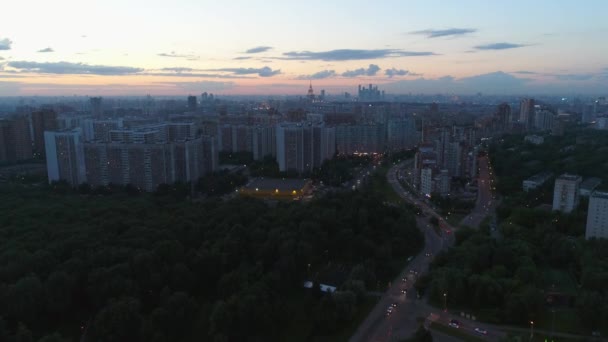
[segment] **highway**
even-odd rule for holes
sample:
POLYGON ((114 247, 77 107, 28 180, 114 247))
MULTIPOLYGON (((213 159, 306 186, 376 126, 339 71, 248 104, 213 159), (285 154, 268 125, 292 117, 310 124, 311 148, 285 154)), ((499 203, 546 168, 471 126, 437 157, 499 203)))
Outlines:
MULTIPOLYGON (((425 245, 423 249, 402 271, 398 277, 392 282, 383 296, 349 341, 353 342, 374 341, 390 341, 404 339, 413 335, 419 326, 417 317, 426 317, 425 326, 432 322, 448 326, 451 320, 456 319, 460 323, 458 328, 450 327, 479 337, 489 341, 497 341, 505 335, 494 326, 482 324, 475 321, 462 318, 458 315, 432 307, 426 303, 424 299, 419 299, 413 286, 417 277, 427 271, 433 256, 443 249, 449 248, 454 242, 454 228, 427 203, 403 188, 399 181, 399 173, 404 167, 411 166, 412 161, 408 160, 392 167, 387 174, 388 181, 399 196, 408 202, 420 208, 424 215, 416 218, 418 228, 423 232, 425 239, 425 245), (439 222, 439 235, 429 222, 429 217, 435 217, 439 222), (486 334, 476 331, 475 328, 483 330, 486 334), (388 314, 387 310, 390 306, 394 306, 388 314)), ((491 176, 487 157, 482 157, 479 164, 480 170, 478 198, 476 202, 476 206, 470 215, 463 219, 475 228, 495 206, 491 193, 492 187, 491 176)), ((432 330, 434 341, 446 342, 459 341, 460 339, 432 330)))
MULTIPOLYGON (((434 255, 450 245, 453 240, 453 234, 437 234, 429 222, 427 217, 420 216, 416 218, 418 227, 423 233, 425 237, 425 245, 421 253, 416 256, 392 283, 386 292, 350 340, 351 342, 360 341, 391 341, 394 337, 403 338, 408 337, 415 332, 419 325, 415 318, 421 316, 426 317, 429 307, 422 300, 418 299, 413 286, 417 276, 414 272, 418 274, 426 272, 432 258, 426 254, 434 255), (387 309, 393 304, 397 304, 391 314, 387 314, 387 309), (402 293, 403 289, 407 293, 402 293)), ((426 203, 420 201, 405 190, 398 181, 397 171, 407 162, 404 162, 390 169, 387 175, 388 181, 396 192, 407 201, 420 207, 422 211, 441 220, 442 218, 429 208, 426 203)), ((448 336, 437 336, 437 341, 455 341, 459 340, 448 336)), ((445 231, 454 229, 444 221, 445 231)))
POLYGON ((494 185, 494 176, 489 164, 488 156, 483 156, 478 159, 479 163, 478 188, 478 194, 475 207, 468 216, 463 219, 460 224, 462 226, 467 226, 475 228, 479 227, 484 218, 490 215, 494 215, 495 209, 497 206, 497 201, 492 193, 494 185))

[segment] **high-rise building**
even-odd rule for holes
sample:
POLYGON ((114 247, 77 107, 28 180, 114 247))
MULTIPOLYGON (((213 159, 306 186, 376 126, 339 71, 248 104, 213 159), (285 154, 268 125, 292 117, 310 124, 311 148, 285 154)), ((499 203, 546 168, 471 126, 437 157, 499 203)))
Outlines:
POLYGON ((195 96, 190 95, 187 99, 188 105, 188 110, 191 111, 196 111, 197 107, 197 97, 195 96))
POLYGON ((501 132, 506 132, 510 130, 512 121, 511 108, 508 103, 503 103, 498 106, 497 114, 498 123, 498 127, 501 132))
POLYGON ((449 171, 445 169, 441 170, 440 170, 437 181, 436 180, 437 188, 437 192, 443 197, 449 195, 450 191, 450 180, 451 178, 449 174, 449 171))
POLYGON ((379 101, 384 99, 384 91, 379 91, 377 86, 374 87, 372 84, 369 84, 369 88, 362 87, 360 84, 358 87, 358 93, 359 101, 379 101))
POLYGON ((535 119, 535 99, 522 99, 520 105, 520 109, 519 122, 523 124, 526 130, 530 130, 533 128, 535 119))
POLYGON ((281 125, 278 125, 276 131, 277 160, 280 171, 294 170, 301 172, 304 168, 304 132, 301 124, 285 124, 281 125))
POLYGON ((10 119, 0 119, 0 162, 14 162, 22 160, 27 160, 32 158, 32 142, 30 136, 29 120, 25 116, 21 115, 10 119))
POLYGON ((397 150, 402 149, 409 148, 414 146, 416 142, 416 130, 415 123, 413 118, 409 117, 410 118, 396 119, 389 119, 387 125, 387 143, 389 148, 393 150, 397 150))
POLYGON ((421 169, 420 180, 420 192, 425 196, 430 197, 432 192, 433 192, 433 169, 429 168, 423 168, 421 169))
POLYGON ((91 113, 94 119, 101 119, 103 116, 102 101, 102 97, 90 97, 91 113))
POLYGON ((535 114, 534 127, 539 130, 543 131, 547 131, 552 129, 555 116, 553 113, 547 110, 540 110, 535 112, 535 114))
POLYGON ((369 124, 340 125, 336 126, 336 148, 338 153, 348 155, 356 153, 379 153, 383 152, 386 144, 386 125, 378 123, 373 123, 369 124))
POLYGON ((44 131, 46 154, 47 170, 49 182, 64 180, 74 186, 86 182, 86 174, 83 142, 81 130, 76 128, 75 130, 58 132, 56 131, 44 131))
POLYGON ((462 177, 462 148, 459 142, 451 142, 446 145, 445 160, 445 165, 451 177, 462 177))
POLYGON ((44 159, 46 151, 45 148, 45 138, 44 131, 55 131, 57 128, 57 114, 52 110, 41 110, 39 111, 35 111, 31 113, 31 121, 33 136, 33 148, 35 157, 44 159))
POLYGON ((254 128, 252 134, 252 140, 253 156, 254 160, 262 160, 266 156, 270 155, 271 156, 276 157, 276 126, 259 126, 254 128))
POLYGON ((195 181, 206 173, 213 171, 217 168, 217 152, 214 148, 213 138, 202 137, 197 139, 167 143, 89 143, 85 144, 87 179, 92 186, 104 186, 110 184, 125 185, 130 184, 146 191, 153 191, 161 184, 169 184, 179 181, 186 182, 195 181))
POLYGON ((575 175, 563 174, 556 179, 555 182, 553 200, 553 210, 569 213, 575 209, 579 203, 579 199, 580 185, 582 181, 581 176, 575 175))
POLYGON ((608 239, 608 192, 594 191, 591 195, 589 201, 585 237, 586 239, 595 238, 599 238, 608 239))
POLYGON ((301 173, 311 171, 316 167, 320 167, 325 160, 332 158, 335 152, 335 129, 327 127, 323 125, 303 124, 279 124, 276 129, 276 156, 280 171, 294 170, 301 173))

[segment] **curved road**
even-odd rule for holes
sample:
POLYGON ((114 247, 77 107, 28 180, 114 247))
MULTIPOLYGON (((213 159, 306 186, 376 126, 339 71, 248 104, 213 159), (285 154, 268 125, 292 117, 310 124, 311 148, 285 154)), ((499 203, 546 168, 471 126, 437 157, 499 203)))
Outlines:
MULTIPOLYGON (((453 234, 446 232, 454 229, 425 203, 420 201, 404 189, 398 181, 398 171, 407 161, 391 168, 387 175, 388 180, 395 192, 408 202, 418 206, 426 215, 435 216, 440 220, 443 231, 441 235, 437 234, 425 216, 417 217, 417 226, 423 233, 425 237, 425 245, 421 253, 413 259, 392 284, 350 340, 351 342, 364 341, 391 341, 394 337, 401 338, 409 337, 415 332, 419 325, 416 319, 421 316, 426 318, 430 307, 417 298, 413 285, 418 274, 428 270, 432 255, 449 246, 453 241, 453 234), (387 308, 393 304, 397 304, 391 313, 387 315, 387 308)), ((439 341, 459 341, 452 337, 438 334, 435 338, 439 341)))
MULTIPOLYGON (((425 301, 418 299, 413 286, 418 274, 427 272, 433 255, 453 244, 454 240, 453 227, 428 204, 406 190, 402 186, 399 182, 399 171, 406 166, 412 166, 412 160, 407 160, 393 167, 387 172, 387 178, 396 193, 407 202, 420 208, 424 215, 417 217, 417 226, 425 235, 425 245, 423 251, 411 261, 389 288, 350 340, 351 342, 366 341, 389 341, 408 338, 413 335, 419 325, 417 318, 423 317, 427 318, 426 324, 432 321, 437 324, 448 325, 453 318, 460 322, 459 330, 475 335, 486 340, 497 341, 504 336, 504 332, 498 330, 495 326, 484 324, 461 318, 428 305, 425 301), (439 222, 440 234, 436 233, 432 226, 428 221, 427 217, 435 217, 439 222), (486 331, 488 335, 482 335, 476 332, 475 327, 486 331), (388 315, 387 310, 391 304, 397 305, 388 315)), ((463 219, 462 223, 477 228, 481 222, 487 215, 491 214, 496 206, 492 193, 493 179, 487 156, 479 159, 478 197, 475 208, 468 216, 463 219)), ((459 339, 432 330, 434 341, 459 341, 459 339)))

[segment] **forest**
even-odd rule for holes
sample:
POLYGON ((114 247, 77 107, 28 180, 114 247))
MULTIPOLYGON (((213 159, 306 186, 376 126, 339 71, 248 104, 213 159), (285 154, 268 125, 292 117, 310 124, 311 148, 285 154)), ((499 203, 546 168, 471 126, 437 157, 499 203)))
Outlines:
POLYGON ((597 176, 606 181, 607 159, 595 151, 608 145, 608 134, 601 132, 586 130, 572 130, 563 137, 546 137, 545 144, 537 146, 524 142, 521 135, 506 136, 491 146, 489 154, 498 179, 497 185, 500 195, 500 204, 497 210, 497 226, 487 220, 479 230, 463 228, 456 235, 456 246, 434 260, 430 275, 421 279, 417 285, 420 290, 429 292, 431 302, 440 307, 444 305, 443 293, 447 293, 447 307, 455 311, 471 313, 488 322, 527 326, 532 319, 537 327, 581 334, 599 331, 606 335, 608 316, 608 262, 608 240, 584 240, 587 205, 588 201, 583 198, 578 209, 568 214, 550 211, 553 192, 553 178, 536 190, 525 193, 522 189, 522 180, 547 169, 557 175, 566 172, 578 174, 584 177, 597 176))
POLYGON ((152 195, 132 191, 100 191, 83 186, 74 190, 61 185, 5 184, 0 188, 0 341, 137 341, 279 341, 288 336, 305 341, 329 340, 348 326, 367 299, 366 291, 375 290, 393 278, 408 256, 416 254, 424 242, 410 211, 385 204, 381 194, 375 191, 376 183, 358 192, 336 192, 310 202, 267 202, 249 198, 236 198, 226 201, 218 197, 228 186, 243 182, 242 178, 227 179, 216 174, 223 191, 208 190, 213 181, 201 182, 196 187, 207 192, 207 198, 187 199, 187 186, 164 186, 152 195), (338 291, 330 295, 319 291, 319 282, 337 286, 338 291), (315 282, 312 290, 302 287, 306 279, 315 282))

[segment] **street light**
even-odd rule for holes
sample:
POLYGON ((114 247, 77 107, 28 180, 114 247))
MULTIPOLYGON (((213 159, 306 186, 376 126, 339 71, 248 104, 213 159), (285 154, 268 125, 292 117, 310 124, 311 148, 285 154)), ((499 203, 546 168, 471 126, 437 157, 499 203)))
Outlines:
POLYGON ((447 293, 443 293, 444 299, 444 312, 447 312, 447 293))
POLYGON ((530 326, 531 332, 530 339, 534 338, 533 337, 534 331, 534 322, 532 321, 530 321, 530 326))

